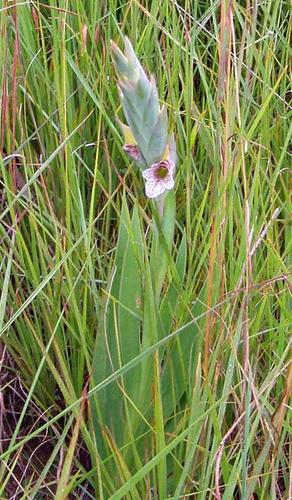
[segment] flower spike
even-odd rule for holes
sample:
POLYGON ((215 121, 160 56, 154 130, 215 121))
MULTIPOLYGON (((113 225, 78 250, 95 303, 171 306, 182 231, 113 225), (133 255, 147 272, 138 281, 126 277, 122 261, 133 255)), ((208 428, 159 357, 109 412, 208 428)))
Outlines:
POLYGON ((173 137, 168 135, 168 121, 166 107, 160 107, 156 84, 153 77, 148 78, 140 63, 128 38, 124 37, 125 53, 121 51, 115 43, 111 41, 111 52, 117 75, 121 101, 127 125, 119 123, 125 138, 125 144, 123 148, 131 158, 137 161, 143 171, 142 175, 146 181, 146 195, 150 198, 156 198, 174 187, 175 161, 175 147, 173 137))

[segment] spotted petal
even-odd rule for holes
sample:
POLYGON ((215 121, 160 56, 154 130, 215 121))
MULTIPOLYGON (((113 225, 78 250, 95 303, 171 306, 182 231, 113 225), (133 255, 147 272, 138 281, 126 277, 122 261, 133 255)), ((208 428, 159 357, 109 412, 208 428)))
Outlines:
POLYGON ((145 169, 142 173, 143 178, 148 181, 157 181, 155 173, 155 168, 154 170, 152 166, 151 168, 145 169))
POLYGON ((170 175, 165 179, 164 180, 164 186, 166 190, 170 190, 174 188, 174 183, 175 185, 174 179, 172 175, 170 175))
POLYGON ((162 194, 165 190, 165 188, 164 184, 159 181, 147 181, 145 187, 146 196, 152 199, 157 197, 162 194))

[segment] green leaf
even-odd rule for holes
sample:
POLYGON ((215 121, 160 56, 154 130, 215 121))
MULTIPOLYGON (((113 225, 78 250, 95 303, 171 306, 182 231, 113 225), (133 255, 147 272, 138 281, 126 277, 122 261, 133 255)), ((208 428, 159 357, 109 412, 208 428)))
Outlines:
MULTIPOLYGON (((136 207, 131 220, 128 209, 126 199, 124 197, 120 220, 120 226, 112 281, 107 290, 108 298, 104 313, 103 330, 99 332, 96 344, 94 368, 94 382, 98 383, 132 359, 140 353, 140 338, 142 306, 141 269, 143 254, 143 242, 138 213, 136 207)), ((124 444, 126 431, 125 418, 126 418, 125 407, 126 401, 122 390, 125 390, 128 396, 135 400, 139 391, 140 369, 139 364, 131 374, 127 374, 110 388, 104 390, 99 397, 98 411, 100 423, 108 427, 118 446, 124 444)))

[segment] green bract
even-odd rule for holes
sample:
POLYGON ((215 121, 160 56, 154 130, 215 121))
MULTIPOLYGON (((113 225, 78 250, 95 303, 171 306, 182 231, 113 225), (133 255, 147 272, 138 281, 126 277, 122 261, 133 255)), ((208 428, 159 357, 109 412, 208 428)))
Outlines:
POLYGON ((125 127, 123 124, 122 129, 127 143, 138 145, 142 159, 140 165, 144 169, 162 160, 168 145, 168 126, 167 113, 164 107, 160 108, 156 85, 153 76, 148 79, 135 53, 129 40, 126 36, 124 40, 125 48, 125 53, 124 55, 115 43, 111 42, 112 55, 118 77, 118 81, 120 92, 120 97, 124 113, 131 132, 131 139, 125 135, 125 127))

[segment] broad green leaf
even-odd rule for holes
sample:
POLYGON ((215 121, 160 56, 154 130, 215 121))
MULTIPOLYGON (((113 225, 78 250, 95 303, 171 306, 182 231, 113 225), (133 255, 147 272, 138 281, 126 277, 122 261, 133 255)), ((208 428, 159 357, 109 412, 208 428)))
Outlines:
MULTIPOLYGON (((140 353, 140 344, 142 309, 142 280, 143 242, 138 213, 136 207, 131 218, 128 209, 126 200, 124 197, 120 221, 120 226, 113 273, 113 278, 107 292, 108 296, 105 308, 105 317, 103 323, 103 328, 98 335, 95 353, 95 361, 94 382, 98 383, 130 361, 140 353)), ((133 372, 118 380, 111 388, 105 389, 102 393, 98 404, 101 422, 108 427, 118 446, 125 443, 125 436, 127 432, 125 407, 128 403, 123 392, 125 390, 129 399, 135 401, 140 389, 140 366, 138 365, 133 372)))

